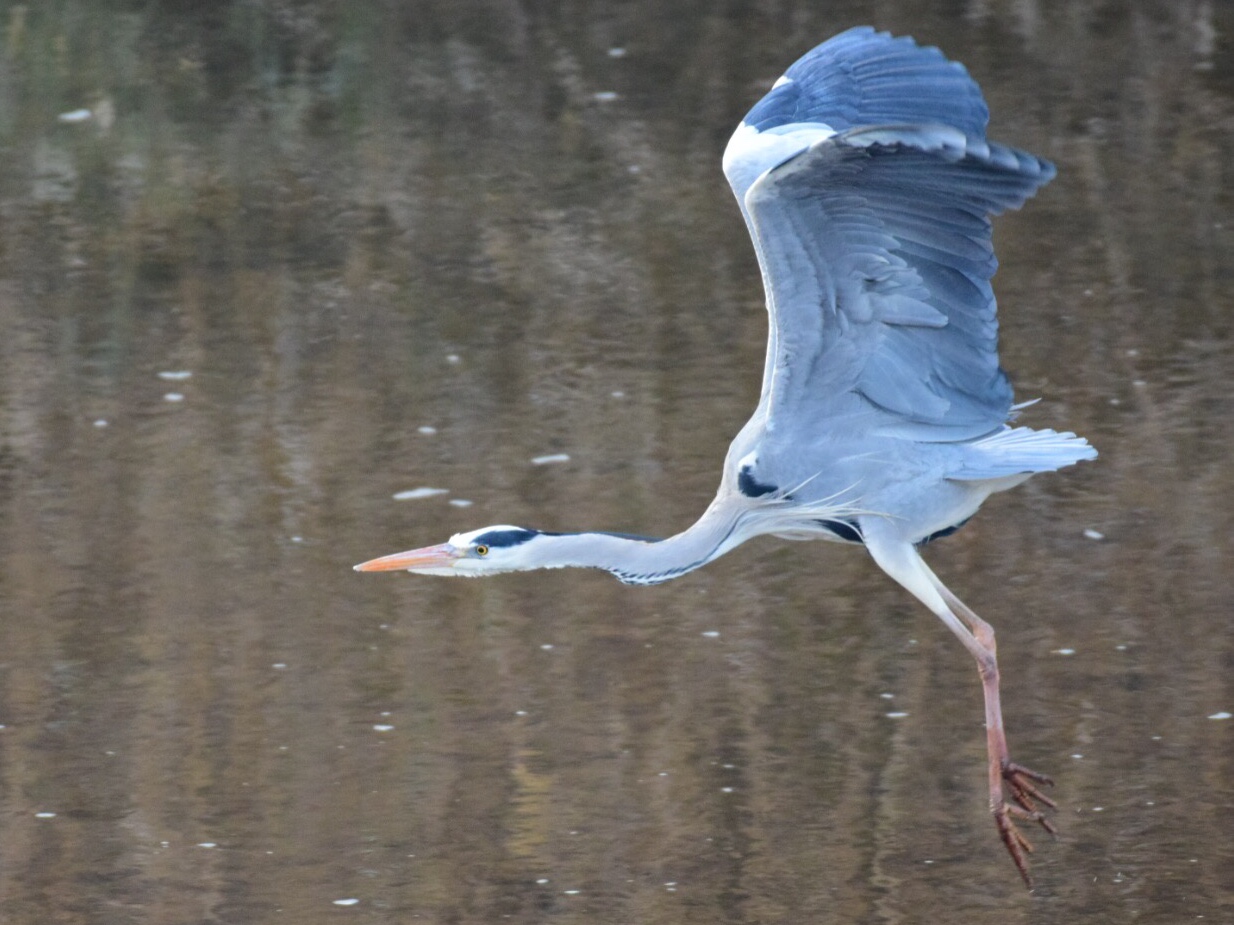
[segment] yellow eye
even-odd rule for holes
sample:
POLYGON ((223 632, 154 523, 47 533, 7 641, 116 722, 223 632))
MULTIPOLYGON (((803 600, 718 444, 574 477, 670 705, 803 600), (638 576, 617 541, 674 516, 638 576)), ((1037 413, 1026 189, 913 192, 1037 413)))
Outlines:
POLYGON ((485 545, 477 545, 474 549, 476 555, 482 557, 487 556, 489 551, 489 547, 485 545))

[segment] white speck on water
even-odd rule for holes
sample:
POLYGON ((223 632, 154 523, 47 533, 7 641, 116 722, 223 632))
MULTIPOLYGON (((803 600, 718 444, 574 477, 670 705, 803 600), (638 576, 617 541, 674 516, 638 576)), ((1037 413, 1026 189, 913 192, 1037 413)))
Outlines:
POLYGON ((386 724, 374 724, 372 728, 374 731, 381 732, 389 732, 394 730, 396 728, 392 725, 386 724))
POLYGON ((1152 741, 1160 741, 1162 740, 1162 736, 1158 735, 1155 735, 1150 737, 1152 741))
POLYGON ((627 172, 631 174, 637 174, 641 173, 641 166, 635 164, 627 166, 627 172))
POLYGON ((1140 351, 1135 348, 1131 348, 1126 350, 1126 356, 1131 357, 1137 357, 1140 355, 1140 351))
POLYGON ((54 812, 44 811, 35 814, 35 817, 41 819, 48 819, 55 818, 58 814, 54 812))
POLYGON ((297 544, 303 543, 304 541, 303 537, 298 535, 294 535, 290 537, 290 542, 297 544))
POLYGON ((547 878, 538 878, 535 882, 540 885, 548 884, 551 881, 547 878))
POLYGON ((894 698, 894 694, 889 692, 884 692, 880 694, 880 698, 889 700, 894 698))
POLYGON ((359 899, 355 898, 344 898, 332 901, 332 904, 339 906, 343 906, 347 907, 356 905, 359 903, 359 899))
POLYGON ((428 487, 418 487, 418 488, 397 492, 392 496, 394 500, 404 501, 405 500, 414 500, 438 496, 449 493, 448 489, 428 487))
POLYGON ((570 460, 570 456, 565 453, 559 453, 555 454, 550 454, 534 457, 530 460, 531 464, 536 466, 566 462, 570 460))
POLYGON ((610 102, 618 99, 618 94, 613 91, 601 91, 593 94, 594 99, 599 102, 610 102))
POLYGON ((706 631, 702 631, 701 635, 708 638, 717 638, 720 636, 720 632, 715 630, 710 630, 706 631))
POLYGON ((721 792, 726 794, 730 794, 734 792, 734 787, 721 787, 721 792))
POLYGON ((437 428, 428 425, 424 425, 417 428, 418 433, 425 435, 432 435, 437 433, 437 428))
POLYGON ((612 398, 621 399, 625 397, 624 391, 619 390, 615 390, 610 393, 612 398))
POLYGON ((85 108, 80 108, 74 110, 61 113, 57 116, 58 121, 62 123, 69 124, 81 123, 90 120, 93 116, 92 110, 85 108))
POLYGON ((540 648, 545 651, 549 651, 554 649, 554 645, 549 643, 541 644, 540 648))
POLYGON ((167 381, 181 381, 186 380, 192 377, 192 372, 187 370, 174 370, 170 371, 161 371, 157 374, 160 379, 167 381))
POLYGON ((1083 758, 1083 754, 1079 753, 1074 753, 1069 756, 1073 759, 1079 760, 1083 758))
POLYGON ((1155 801, 1146 801, 1144 805, 1147 806, 1155 806, 1155 801))
POLYGON ((923 863, 928 865, 934 863, 934 860, 930 859, 925 859, 924 858, 923 863))
POLYGON ((514 710, 514 715, 522 717, 528 715, 527 711, 523 710, 514 710))
POLYGON ((581 891, 577 889, 573 889, 569 890, 563 890, 564 895, 568 895, 572 896, 575 895, 579 895, 581 891))
POLYGON ((450 499, 448 502, 449 505, 460 508, 472 507, 473 501, 466 499, 457 498, 455 499, 450 499))
POLYGON ((93 426, 97 428, 106 428, 109 423, 106 419, 100 418, 93 421, 93 426))
POLYGON ((165 401, 174 403, 183 401, 185 396, 181 393, 173 392, 165 393, 163 397, 165 401))
POLYGON ((392 711, 381 711, 379 715, 383 717, 388 717, 392 715, 392 711))
POLYGON ((893 712, 889 712, 884 715, 888 718, 897 719, 906 717, 910 714, 908 712, 900 711, 895 711, 893 712))
POLYGON ((1057 654, 1066 656, 1075 655, 1076 650, 1072 648, 1060 648, 1053 651, 1057 654))
POLYGON ((1142 388, 1147 386, 1147 381, 1142 379, 1132 380, 1132 385, 1138 388, 1142 388))
POLYGON ((613 58, 622 58, 627 54, 627 50, 623 47, 612 47, 607 50, 608 57, 613 58))
POLYGON ((1101 806, 1096 806, 1092 808, 1093 813, 1094 812, 1102 812, 1105 808, 1101 806))
POLYGON ((1231 719, 1232 715, 1231 712, 1221 711, 1210 715, 1207 718, 1211 720, 1226 720, 1231 719))
POLYGON ((1115 646, 1116 651, 1126 651, 1128 647, 1126 644, 1119 644, 1115 646))
POLYGON ((218 846, 213 842, 200 842, 202 843, 197 843, 197 847, 208 849, 212 849, 218 846))
POLYGON ((460 363, 461 359, 459 355, 455 354, 448 354, 445 358, 446 362, 453 365, 460 363))
POLYGON ((669 776, 669 772, 665 771, 660 771, 662 772, 658 772, 657 776, 661 777, 665 777, 669 776))
POLYGON ((1091 528, 1088 528, 1083 531, 1083 536, 1091 540, 1103 540, 1106 536, 1099 531, 1091 528))
POLYGON ((277 663, 273 663, 271 667, 276 670, 284 670, 288 667, 287 663, 279 662, 277 663))

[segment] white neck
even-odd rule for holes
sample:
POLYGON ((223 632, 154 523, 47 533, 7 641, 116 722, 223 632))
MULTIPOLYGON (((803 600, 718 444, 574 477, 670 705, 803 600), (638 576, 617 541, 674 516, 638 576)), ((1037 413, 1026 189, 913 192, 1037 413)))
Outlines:
POLYGON ((688 530, 662 540, 642 539, 604 533, 590 532, 556 535, 544 534, 537 537, 529 550, 529 567, 587 567, 605 569, 628 584, 655 584, 680 576, 717 558, 747 538, 740 529, 741 517, 731 512, 721 514, 715 504, 688 530))

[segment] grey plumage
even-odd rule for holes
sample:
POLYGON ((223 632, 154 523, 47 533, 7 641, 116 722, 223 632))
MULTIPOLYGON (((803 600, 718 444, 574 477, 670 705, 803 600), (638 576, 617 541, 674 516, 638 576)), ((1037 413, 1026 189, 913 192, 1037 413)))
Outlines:
POLYGON ((912 41, 858 27, 827 41, 798 60, 743 120, 724 151, 723 166, 751 234, 767 295, 769 335, 760 402, 728 451, 717 496, 696 524, 664 541, 606 533, 553 534, 502 525, 455 535, 446 544, 387 556, 356 567, 364 571, 402 569, 425 574, 486 576, 506 571, 574 566, 606 569, 628 584, 656 584, 700 567, 757 534, 862 543, 880 566, 942 619, 977 659, 985 693, 991 805, 1001 837, 1027 883, 1026 841, 1012 819, 1028 819, 1054 831, 1041 809, 1053 805, 1038 789, 1048 779, 1010 762, 1003 732, 993 631, 944 586, 923 561, 916 546, 966 523, 989 494, 1097 454, 1082 437, 1016 426, 1011 384, 998 362, 991 216, 1020 206, 1055 175, 1054 166, 1038 157, 986 140, 987 104, 963 67, 912 41))

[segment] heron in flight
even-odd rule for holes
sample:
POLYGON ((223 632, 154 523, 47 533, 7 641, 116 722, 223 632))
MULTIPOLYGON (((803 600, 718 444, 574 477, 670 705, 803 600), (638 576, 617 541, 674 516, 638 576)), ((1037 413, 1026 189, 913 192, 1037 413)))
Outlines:
POLYGON ((920 555, 922 544, 956 530, 995 492, 1098 454, 1075 434, 1013 425, 1019 409, 998 359, 991 216, 1021 205, 1056 174, 1050 162, 985 139, 989 110, 974 79, 937 49, 860 26, 815 47, 788 69, 739 124, 723 155, 723 167, 753 240, 766 293, 769 335, 759 406, 728 449, 717 496, 695 524, 664 540, 609 532, 554 533, 504 524, 456 534, 443 544, 389 555, 355 566, 358 571, 404 570, 425 575, 477 576, 544 568, 579 567, 605 569, 627 584, 650 585, 683 576, 760 534, 862 545, 882 569, 942 620, 976 659, 984 693, 990 805, 1000 836, 1026 884, 1032 887, 1026 855, 1032 848, 1016 821, 1056 830, 1044 812, 1055 804, 1040 791, 1051 779, 1011 761, 1002 721, 994 631, 937 578, 920 555))

